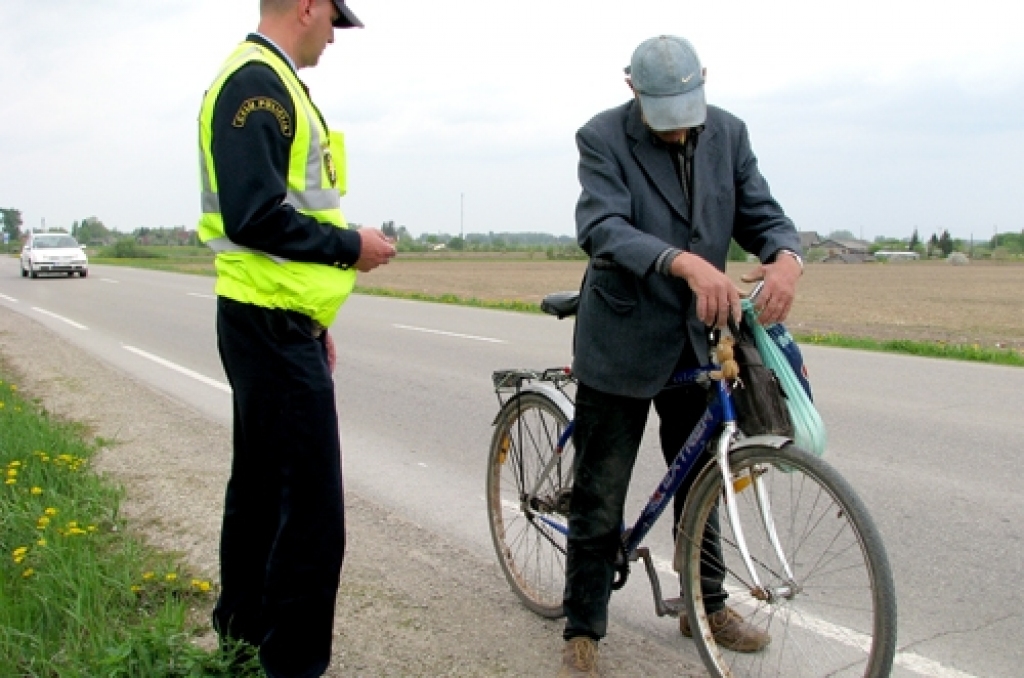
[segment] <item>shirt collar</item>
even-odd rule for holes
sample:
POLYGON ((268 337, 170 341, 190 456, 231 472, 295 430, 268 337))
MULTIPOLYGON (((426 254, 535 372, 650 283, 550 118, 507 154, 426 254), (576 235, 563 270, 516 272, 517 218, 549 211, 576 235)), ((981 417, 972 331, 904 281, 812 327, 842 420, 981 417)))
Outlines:
POLYGON ((297 69, 294 62, 282 48, 270 38, 260 32, 251 34, 250 38, 255 37, 264 42, 274 50, 289 66, 293 72, 297 74, 297 69))

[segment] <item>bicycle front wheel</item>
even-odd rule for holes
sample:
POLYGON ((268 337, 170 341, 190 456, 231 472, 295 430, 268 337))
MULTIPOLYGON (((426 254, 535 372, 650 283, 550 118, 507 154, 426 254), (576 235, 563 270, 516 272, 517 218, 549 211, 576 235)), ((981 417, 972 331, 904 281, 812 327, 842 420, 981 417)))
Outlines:
POLYGON ((559 527, 567 526, 572 474, 573 450, 571 438, 560 451, 557 445, 569 422, 562 410, 548 398, 536 393, 525 393, 507 402, 497 419, 488 460, 487 481, 487 503, 490 529, 500 565, 512 589, 529 609, 544 617, 555 618, 563 615, 562 601, 565 582, 566 554, 566 537, 559 527))
POLYGON ((715 464, 705 470, 692 488, 680 525, 677 547, 681 561, 689 621, 702 658, 713 677, 771 676, 788 678, 829 676, 881 678, 890 675, 896 644, 896 597, 891 572, 880 535, 853 489, 832 467, 815 456, 790 445, 783 448, 753 447, 738 450, 730 457, 739 521, 759 583, 755 582, 739 550, 737 535, 730 524, 720 470, 715 464), (724 649, 725 639, 716 642, 714 629, 704 608, 704 595, 715 592, 715 581, 723 576, 729 605, 743 620, 770 635, 770 644, 758 652, 744 654, 724 649), (721 553, 714 553, 714 540, 700 540, 705 531, 717 535, 721 553))

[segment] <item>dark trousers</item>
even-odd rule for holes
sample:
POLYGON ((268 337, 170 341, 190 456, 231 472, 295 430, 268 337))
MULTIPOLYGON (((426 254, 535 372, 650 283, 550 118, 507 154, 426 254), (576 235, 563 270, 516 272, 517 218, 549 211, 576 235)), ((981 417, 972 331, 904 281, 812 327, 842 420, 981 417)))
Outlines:
MULTIPOLYGON (((620 548, 625 498, 652 400, 613 395, 579 384, 576 397, 573 441, 576 454, 569 523, 566 583, 564 602, 567 619, 564 637, 588 636, 598 641, 606 634, 609 601, 615 572, 614 561, 620 548)), ((673 460, 707 407, 707 392, 701 387, 688 386, 664 390, 652 399, 661 421, 659 434, 666 464, 673 460)), ((710 613, 723 609, 726 597, 722 584, 724 577, 720 570, 709 565, 702 572, 705 607, 710 613)), ((721 562, 716 508, 702 539, 702 547, 715 554, 708 562, 721 562)), ((697 473, 693 470, 674 497, 673 538, 688 493, 697 473)))
POLYGON ((234 422, 231 476, 227 486, 220 548, 221 592, 213 613, 213 625, 223 639, 243 640, 259 648, 261 664, 270 678, 310 678, 322 675, 330 661, 335 604, 345 545, 340 446, 334 388, 322 339, 314 337, 311 319, 297 313, 267 309, 219 298, 217 320, 218 344, 224 368, 233 390, 234 422))

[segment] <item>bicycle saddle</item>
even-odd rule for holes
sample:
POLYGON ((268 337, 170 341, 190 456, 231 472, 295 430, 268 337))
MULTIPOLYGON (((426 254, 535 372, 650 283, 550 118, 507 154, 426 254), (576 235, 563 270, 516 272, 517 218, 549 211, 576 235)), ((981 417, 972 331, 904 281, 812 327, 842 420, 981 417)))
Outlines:
POLYGON ((550 294, 544 297, 541 303, 541 307, 542 311, 548 314, 556 316, 561 319, 575 315, 577 312, 579 301, 579 291, 564 291, 550 294))

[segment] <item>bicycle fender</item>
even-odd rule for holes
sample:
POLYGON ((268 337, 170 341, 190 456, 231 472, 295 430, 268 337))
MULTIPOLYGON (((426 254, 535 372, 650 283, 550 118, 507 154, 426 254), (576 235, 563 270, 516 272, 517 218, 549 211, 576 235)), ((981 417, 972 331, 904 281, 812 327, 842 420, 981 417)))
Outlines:
POLYGON ((546 398, 556 405, 565 416, 568 421, 572 421, 574 417, 574 406, 566 395, 550 384, 540 383, 528 383, 520 388, 516 396, 511 397, 498 412, 492 422, 492 426, 496 424, 502 413, 523 394, 530 393, 534 393, 542 396, 546 398))
POLYGON ((773 435, 757 435, 736 440, 730 447, 730 452, 750 447, 768 447, 776 449, 780 449, 786 445, 790 444, 794 441, 788 437, 773 435))

